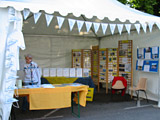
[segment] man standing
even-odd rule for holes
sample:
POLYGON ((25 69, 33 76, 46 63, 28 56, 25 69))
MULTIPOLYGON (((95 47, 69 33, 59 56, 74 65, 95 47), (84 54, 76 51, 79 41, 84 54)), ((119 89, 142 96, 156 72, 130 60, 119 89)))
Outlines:
MULTIPOLYGON (((26 64, 24 64, 24 74, 23 85, 41 85, 41 75, 38 65, 34 62, 32 60, 32 56, 30 54, 26 54, 28 55, 25 55, 26 64)), ((23 97, 22 110, 22 111, 26 111, 28 109, 29 105, 27 99, 27 97, 23 97)))
POLYGON ((30 54, 26 54, 28 55, 25 55, 26 64, 24 64, 24 77, 23 84, 26 85, 40 85, 41 83, 41 76, 40 71, 38 65, 34 62, 32 60, 32 56, 30 54))

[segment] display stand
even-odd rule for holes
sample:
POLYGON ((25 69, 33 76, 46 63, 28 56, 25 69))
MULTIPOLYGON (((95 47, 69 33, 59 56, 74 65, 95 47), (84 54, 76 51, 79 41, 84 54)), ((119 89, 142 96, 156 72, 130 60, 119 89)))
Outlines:
MULTIPOLYGON (((132 40, 121 40, 121 42, 120 40, 118 44, 119 54, 119 60, 118 58, 119 64, 119 76, 123 76, 127 81, 127 90, 125 91, 129 92, 128 88, 132 86, 133 86, 133 72, 132 57, 132 40)), ((134 93, 131 93, 131 97, 132 95, 134 93)))
MULTIPOLYGON (((106 83, 106 93, 108 93, 108 65, 107 67, 108 61, 108 49, 106 48, 103 48, 99 49, 99 73, 98 78, 99 84, 102 83, 106 83)), ((97 91, 100 91, 100 87, 99 90, 97 91)))
MULTIPOLYGON (((107 65, 108 71, 107 72, 108 78, 107 82, 108 84, 112 83, 112 81, 114 77, 114 76, 118 76, 119 71, 118 66, 119 68, 118 64, 119 66, 118 56, 119 58, 118 48, 108 48, 108 60, 107 65)), ((106 93, 108 93, 108 86, 107 84, 107 89, 106 93)))
POLYGON ((92 61, 91 59, 92 63, 92 69, 91 67, 92 74, 91 72, 92 79, 94 83, 94 84, 98 86, 98 91, 99 89, 99 80, 98 82, 99 68, 98 70, 99 66, 99 46, 92 46, 92 61))
MULTIPOLYGON (((73 49, 72 52, 72 68, 85 68, 89 70, 89 74, 88 77, 91 76, 91 50, 89 49, 73 49)), ((83 72, 84 74, 84 71, 83 72)))

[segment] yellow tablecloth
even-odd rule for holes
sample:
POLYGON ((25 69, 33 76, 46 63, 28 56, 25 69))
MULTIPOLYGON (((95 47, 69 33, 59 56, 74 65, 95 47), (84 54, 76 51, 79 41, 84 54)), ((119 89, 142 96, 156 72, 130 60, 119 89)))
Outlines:
POLYGON ((86 105, 86 97, 88 90, 88 86, 84 85, 80 86, 67 86, 63 87, 47 88, 41 88, 23 89, 18 89, 18 94, 24 96, 24 95, 29 97, 29 100, 30 110, 50 109, 62 108, 71 107, 71 93, 74 92, 78 92, 78 90, 80 94, 79 99, 80 105, 85 107, 86 105))
POLYGON ((78 79, 79 78, 74 78, 60 77, 45 77, 43 78, 47 79, 50 84, 59 84, 68 83, 72 83, 78 79))

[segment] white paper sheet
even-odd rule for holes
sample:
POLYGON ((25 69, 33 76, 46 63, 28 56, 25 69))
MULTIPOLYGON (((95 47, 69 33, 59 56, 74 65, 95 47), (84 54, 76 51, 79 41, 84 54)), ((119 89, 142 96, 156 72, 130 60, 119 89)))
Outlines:
POLYGON ((145 53, 145 59, 151 59, 151 53, 149 52, 150 53, 145 53))
POLYGON ((128 44, 122 44, 122 49, 128 49, 128 44))
POLYGON ((75 76, 79 77, 82 77, 82 68, 77 68, 77 75, 75 76))
POLYGON ((145 72, 149 72, 150 65, 144 65, 144 70, 145 72))
POLYGON ((49 68, 43 68, 43 75, 42 73, 43 77, 49 77, 49 68))
POLYGON ((128 63, 128 58, 122 58, 122 63, 128 63))
POLYGON ((158 54, 158 47, 152 47, 152 54, 158 54))
POLYGON ((125 64, 125 72, 131 72, 131 64, 125 64))
POLYGON ((51 84, 42 84, 41 87, 46 88, 56 88, 51 84))
POLYGON ((56 77, 56 68, 50 68, 50 77, 56 77))
POLYGON ((139 51, 138 49, 139 53, 138 54, 142 57, 140 58, 144 58, 144 48, 139 48, 139 51))
POLYGON ((76 77, 75 74, 75 68, 70 68, 70 77, 76 77))
POLYGON ((83 77, 89 77, 89 69, 85 68, 83 68, 83 77))
POLYGON ((62 77, 63 75, 63 69, 61 68, 57 68, 57 77, 62 77))
POLYGON ((69 77, 69 68, 63 68, 63 76, 65 77, 69 77))
POLYGON ((138 66, 143 66, 144 60, 138 60, 138 66))

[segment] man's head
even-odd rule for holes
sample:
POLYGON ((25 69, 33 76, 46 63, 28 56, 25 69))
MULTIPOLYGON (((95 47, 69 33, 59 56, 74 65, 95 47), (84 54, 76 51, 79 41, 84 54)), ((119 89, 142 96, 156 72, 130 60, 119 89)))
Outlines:
POLYGON ((25 55, 25 59, 27 64, 30 64, 32 61, 32 56, 30 54, 26 54, 28 55, 25 55))

